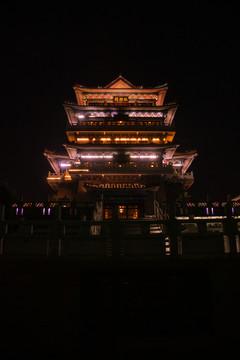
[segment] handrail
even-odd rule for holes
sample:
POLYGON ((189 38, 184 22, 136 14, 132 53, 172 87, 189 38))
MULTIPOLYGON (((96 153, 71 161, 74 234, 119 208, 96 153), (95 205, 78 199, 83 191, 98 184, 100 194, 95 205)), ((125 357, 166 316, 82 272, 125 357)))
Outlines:
POLYGON ((123 220, 115 218, 108 220, 86 220, 86 218, 74 216, 65 219, 63 211, 65 206, 56 205, 54 213, 47 215, 40 214, 38 218, 32 219, 18 215, 8 220, 1 211, 0 232, 0 255, 5 256, 61 256, 85 258, 140 259, 150 258, 159 259, 170 257, 174 257, 179 259, 188 257, 195 258, 240 256, 240 233, 239 218, 227 211, 225 216, 204 216, 200 217, 188 216, 176 216, 172 211, 166 219, 141 219, 123 220))

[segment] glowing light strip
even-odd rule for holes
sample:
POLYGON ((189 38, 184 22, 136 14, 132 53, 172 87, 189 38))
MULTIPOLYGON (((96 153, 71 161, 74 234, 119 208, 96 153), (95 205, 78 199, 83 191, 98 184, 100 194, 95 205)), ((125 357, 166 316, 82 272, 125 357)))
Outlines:
POLYGON ((72 165, 69 163, 61 163, 60 166, 63 167, 69 167, 72 165))
POLYGON ((47 180, 61 180, 61 178, 59 177, 47 177, 47 180))
POLYGON ((159 156, 155 155, 130 155, 130 158, 139 158, 146 159, 144 158, 149 159, 155 159, 159 156))
POLYGON ((115 138, 115 141, 135 141, 138 139, 136 138, 115 138))
POLYGON ((116 138, 113 140, 118 141, 138 141, 136 140, 141 141, 148 141, 148 138, 116 138))
POLYGON ((163 117, 163 113, 160 112, 156 113, 150 112, 152 113, 144 112, 130 112, 128 113, 129 117, 155 117, 153 118, 158 117, 163 117))
POLYGON ((92 117, 108 117, 111 115, 109 113, 99 112, 92 112, 87 116, 92 117))
POLYGON ((69 172, 89 172, 89 169, 69 169, 69 172))
POLYGON ((174 217, 178 220, 186 220, 190 221, 188 220, 202 219, 206 220, 217 219, 225 219, 228 217, 224 216, 197 216, 192 219, 193 218, 189 219, 189 216, 177 216, 179 217, 174 217))
POLYGON ((89 138, 77 138, 77 141, 89 141, 89 138))
POLYGON ((113 155, 81 155, 81 158, 92 159, 107 158, 113 158, 113 155))

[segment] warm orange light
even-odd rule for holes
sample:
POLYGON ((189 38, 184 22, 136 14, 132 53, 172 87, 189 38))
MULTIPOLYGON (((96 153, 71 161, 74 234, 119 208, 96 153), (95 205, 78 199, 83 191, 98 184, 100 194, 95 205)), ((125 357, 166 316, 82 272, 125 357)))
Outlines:
POLYGON ((118 141, 135 141, 138 139, 136 138, 116 138, 113 140, 118 141))
POLYGON ((111 141, 111 138, 100 138, 101 141, 111 141))
POLYGON ((89 141, 89 138, 77 138, 77 141, 81 141, 84 142, 89 141))
POLYGON ((71 176, 67 170, 64 177, 64 179, 67 181, 72 180, 71 176))
POLYGON ((47 180, 61 180, 61 178, 59 177, 47 177, 47 180))
POLYGON ((89 172, 89 169, 69 169, 69 172, 82 172, 80 171, 85 172, 89 172))

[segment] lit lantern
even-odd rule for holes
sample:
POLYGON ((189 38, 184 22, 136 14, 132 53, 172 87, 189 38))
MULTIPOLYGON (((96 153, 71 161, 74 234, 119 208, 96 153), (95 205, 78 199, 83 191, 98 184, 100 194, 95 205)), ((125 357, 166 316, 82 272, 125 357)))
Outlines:
POLYGON ((68 181, 72 180, 71 176, 68 171, 66 171, 64 177, 65 180, 68 181))

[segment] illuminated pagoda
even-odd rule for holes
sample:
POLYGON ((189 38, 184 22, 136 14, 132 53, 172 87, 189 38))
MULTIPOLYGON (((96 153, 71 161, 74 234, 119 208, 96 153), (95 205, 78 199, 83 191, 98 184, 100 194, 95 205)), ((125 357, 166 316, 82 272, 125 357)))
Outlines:
POLYGON ((64 155, 45 150, 45 154, 53 169, 46 179, 56 193, 56 199, 66 199, 80 201, 86 204, 95 204, 98 209, 98 217, 108 219, 117 214, 119 218, 128 219, 141 218, 155 216, 159 202, 166 201, 174 201, 193 184, 193 173, 187 171, 193 160, 197 155, 195 151, 181 152, 176 151, 179 145, 172 143, 175 135, 174 117, 178 107, 177 103, 163 104, 168 88, 166 84, 152 88, 136 87, 124 78, 120 76, 104 87, 91 88, 78 85, 74 86, 77 104, 65 103, 64 106, 68 120, 67 131, 68 143, 64 144, 66 151, 64 155))

